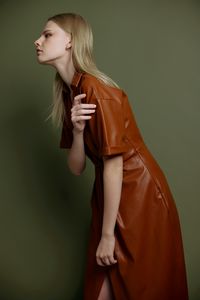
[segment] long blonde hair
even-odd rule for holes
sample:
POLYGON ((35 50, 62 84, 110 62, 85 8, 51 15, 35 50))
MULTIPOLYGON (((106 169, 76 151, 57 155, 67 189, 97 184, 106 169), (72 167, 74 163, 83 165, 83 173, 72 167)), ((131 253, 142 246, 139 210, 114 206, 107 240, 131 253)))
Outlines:
MULTIPOLYGON (((81 16, 77 14, 71 13, 64 13, 58 14, 47 19, 53 21, 64 30, 72 35, 72 58, 74 66, 77 71, 89 73, 97 78, 107 85, 114 87, 119 87, 112 79, 98 69, 94 61, 93 56, 93 36, 91 28, 87 21, 81 16)), ((65 115, 65 110, 63 100, 63 90, 65 90, 66 86, 65 82, 63 81, 58 72, 57 72, 54 79, 53 88, 53 98, 52 111, 47 119, 52 118, 53 123, 58 126, 62 125, 65 115)))

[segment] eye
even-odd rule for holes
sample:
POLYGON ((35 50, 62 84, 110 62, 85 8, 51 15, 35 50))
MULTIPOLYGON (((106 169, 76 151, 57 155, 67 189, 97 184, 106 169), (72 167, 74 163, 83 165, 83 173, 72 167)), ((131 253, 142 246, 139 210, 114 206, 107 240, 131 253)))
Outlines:
POLYGON ((47 38, 53 34, 47 33, 45 34, 45 38, 47 38))

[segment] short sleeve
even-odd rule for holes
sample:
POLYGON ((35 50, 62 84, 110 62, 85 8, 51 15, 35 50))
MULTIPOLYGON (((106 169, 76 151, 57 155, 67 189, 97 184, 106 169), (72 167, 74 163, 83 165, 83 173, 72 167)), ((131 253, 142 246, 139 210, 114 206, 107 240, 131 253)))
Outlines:
POLYGON ((73 139, 72 128, 67 125, 66 120, 67 119, 64 119, 62 127, 60 143, 60 148, 71 148, 73 139))
POLYGON ((125 133, 125 123, 123 109, 121 101, 114 99, 96 99, 96 105, 97 105, 95 114, 93 118, 93 124, 91 121, 91 126, 93 126, 93 133, 95 136, 99 156, 120 154, 128 151, 130 147, 128 140, 125 133))

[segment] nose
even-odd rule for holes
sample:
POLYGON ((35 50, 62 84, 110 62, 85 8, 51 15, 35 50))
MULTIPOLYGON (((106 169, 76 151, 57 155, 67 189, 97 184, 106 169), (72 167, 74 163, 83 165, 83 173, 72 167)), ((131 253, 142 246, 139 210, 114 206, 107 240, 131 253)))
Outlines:
POLYGON ((34 45, 37 46, 35 47, 40 46, 40 39, 37 39, 34 43, 34 45))

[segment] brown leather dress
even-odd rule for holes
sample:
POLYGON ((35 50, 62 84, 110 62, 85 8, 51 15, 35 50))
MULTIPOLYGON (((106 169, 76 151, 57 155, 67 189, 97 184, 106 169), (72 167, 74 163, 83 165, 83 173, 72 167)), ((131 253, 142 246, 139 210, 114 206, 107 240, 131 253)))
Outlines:
MULTIPOLYGON (((86 122, 84 133, 85 152, 95 166, 95 177, 91 201, 92 216, 90 229, 83 300, 97 300, 106 274, 106 272, 109 276, 114 294, 116 300, 188 300, 188 294, 183 247, 179 219, 174 200, 165 176, 163 172, 145 144, 137 125, 127 97, 123 90, 113 87, 106 86, 94 77, 86 73, 75 72, 71 85, 74 94, 87 93, 83 103, 96 103, 96 111, 90 120, 86 122), (116 155, 123 154, 123 177, 121 198, 115 226, 115 236, 116 240, 114 254, 118 262, 110 266, 99 266, 96 262, 96 252, 101 236, 103 209, 104 202, 103 195, 103 165, 102 156, 107 155, 116 155)), ((71 113, 72 102, 68 96, 67 92, 63 92, 66 114, 62 129, 60 144, 60 148, 70 148, 73 140, 72 132, 71 113)))

